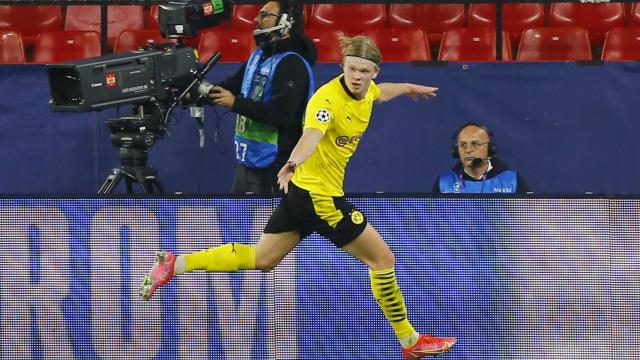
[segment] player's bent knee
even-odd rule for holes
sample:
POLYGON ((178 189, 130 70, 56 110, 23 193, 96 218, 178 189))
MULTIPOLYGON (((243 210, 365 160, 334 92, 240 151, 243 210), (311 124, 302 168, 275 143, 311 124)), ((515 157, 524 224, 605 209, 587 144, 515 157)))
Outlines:
POLYGON ((381 263, 382 262, 384 267, 388 269, 389 268, 391 268, 395 266, 395 258, 394 254, 390 251, 389 251, 382 255, 381 263))
POLYGON ((393 268, 395 265, 395 257, 393 253, 389 250, 378 254, 375 258, 370 261, 369 265, 372 270, 383 270, 393 268))
POLYGON ((387 255, 386 253, 385 260, 386 263, 387 261, 391 268, 392 267, 395 265, 395 257, 393 253, 394 252, 389 251, 387 255))

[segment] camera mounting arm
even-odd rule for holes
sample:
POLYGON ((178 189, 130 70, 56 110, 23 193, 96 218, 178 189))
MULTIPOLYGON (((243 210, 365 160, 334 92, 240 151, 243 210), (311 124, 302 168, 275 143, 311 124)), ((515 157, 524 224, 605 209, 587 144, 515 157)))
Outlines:
POLYGON ((196 90, 201 97, 209 95, 207 94, 212 85, 204 79, 205 76, 220 59, 222 55, 221 51, 216 51, 209 59, 201 69, 196 72, 192 81, 171 104, 165 113, 163 121, 164 126, 168 125, 169 118, 174 108, 183 101, 183 100, 193 89, 197 85, 198 89, 196 90))

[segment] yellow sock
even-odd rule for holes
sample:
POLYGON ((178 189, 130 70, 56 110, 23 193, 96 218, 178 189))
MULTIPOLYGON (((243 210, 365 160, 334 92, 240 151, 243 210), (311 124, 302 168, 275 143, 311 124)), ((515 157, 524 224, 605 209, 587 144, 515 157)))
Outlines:
POLYGON ((398 339, 405 339, 411 337, 416 333, 414 329, 407 319, 407 312, 401 291, 397 284, 394 269, 389 269, 375 271, 370 269, 370 277, 372 290, 375 298, 379 306, 392 327, 398 339))
POLYGON ((185 255, 185 270, 188 272, 195 270, 205 270, 209 272, 230 272, 243 269, 255 269, 255 257, 256 259, 255 245, 247 245, 236 243, 230 243, 224 245, 185 255))

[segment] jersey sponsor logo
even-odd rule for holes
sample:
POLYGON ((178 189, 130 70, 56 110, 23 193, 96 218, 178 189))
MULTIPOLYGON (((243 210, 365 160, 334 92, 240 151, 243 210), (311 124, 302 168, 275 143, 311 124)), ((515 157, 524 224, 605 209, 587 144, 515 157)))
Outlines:
POLYGON ((351 213, 351 219, 353 223, 358 225, 363 223, 364 221, 364 215, 359 211, 356 210, 351 213))
POLYGON ((316 119, 320 122, 324 123, 328 123, 329 122, 331 117, 329 112, 327 110, 323 109, 319 109, 316 113, 316 119))
POLYGON ((345 146, 349 144, 354 144, 359 142, 362 137, 362 134, 358 134, 351 137, 345 136, 338 136, 335 140, 336 145, 341 147, 345 146))

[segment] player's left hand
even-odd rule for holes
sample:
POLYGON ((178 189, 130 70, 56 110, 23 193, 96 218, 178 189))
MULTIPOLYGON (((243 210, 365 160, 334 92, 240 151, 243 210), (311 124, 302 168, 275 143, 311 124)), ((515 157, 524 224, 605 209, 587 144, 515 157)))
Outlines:
POLYGON ((437 96, 438 87, 433 87, 414 84, 409 84, 410 90, 409 96, 415 101, 422 99, 427 99, 437 96))

